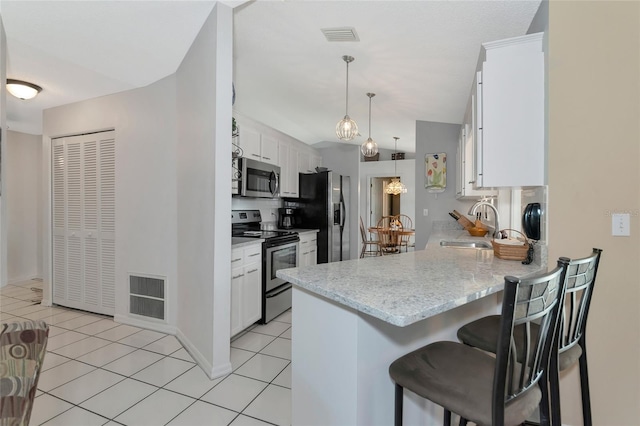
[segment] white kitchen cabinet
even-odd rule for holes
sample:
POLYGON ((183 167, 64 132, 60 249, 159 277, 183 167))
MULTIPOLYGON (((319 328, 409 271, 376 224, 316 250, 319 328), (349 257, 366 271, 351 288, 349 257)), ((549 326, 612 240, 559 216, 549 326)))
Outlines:
POLYGON ((280 193, 281 197, 296 198, 299 196, 298 161, 298 151, 293 147, 291 142, 282 140, 278 144, 278 152, 279 164, 281 169, 280 184, 280 193))
POLYGON ((242 148, 244 157, 276 165, 278 164, 278 143, 277 139, 261 133, 250 126, 244 125, 240 127, 239 134, 240 147, 242 148))
POLYGON ((544 161, 545 156, 544 107, 545 92, 544 83, 544 56, 542 42, 542 33, 538 33, 484 44, 482 53, 485 57, 481 69, 477 72, 475 108, 476 187, 507 187, 540 186, 545 184, 544 161))
POLYGON ((476 199, 493 196, 497 196, 497 190, 489 188, 479 188, 476 184, 476 146, 475 142, 476 136, 476 94, 475 85, 476 81, 474 78, 474 84, 460 132, 456 157, 457 163, 456 198, 461 199, 476 199))
POLYGON ((309 266, 317 264, 317 232, 307 232, 300 234, 299 251, 300 254, 299 265, 297 266, 302 267, 309 266))
POLYGON ((261 318, 262 264, 262 246, 260 242, 252 245, 232 250, 231 309, 231 336, 234 336, 253 324, 261 318))

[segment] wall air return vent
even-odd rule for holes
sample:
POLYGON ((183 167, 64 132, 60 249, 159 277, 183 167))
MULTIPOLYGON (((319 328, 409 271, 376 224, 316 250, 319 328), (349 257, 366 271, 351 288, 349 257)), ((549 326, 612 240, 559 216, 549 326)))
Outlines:
POLYGON ((330 42, 353 42, 360 41, 357 33, 355 28, 349 27, 342 27, 338 28, 327 28, 321 29, 326 38, 330 42))
POLYGON ((141 276, 130 275, 129 313, 137 315, 161 320, 165 320, 165 278, 161 277, 141 276))

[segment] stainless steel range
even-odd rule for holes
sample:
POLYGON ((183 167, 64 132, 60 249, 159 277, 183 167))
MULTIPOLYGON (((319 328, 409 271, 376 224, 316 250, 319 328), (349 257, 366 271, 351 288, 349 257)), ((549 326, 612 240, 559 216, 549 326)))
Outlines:
POLYGON ((277 230, 261 230, 261 215, 259 210, 232 210, 232 237, 261 238, 265 239, 262 252, 262 316, 260 323, 265 324, 291 307, 291 284, 277 277, 276 272, 281 269, 291 268, 298 266, 299 237, 297 232, 277 230))

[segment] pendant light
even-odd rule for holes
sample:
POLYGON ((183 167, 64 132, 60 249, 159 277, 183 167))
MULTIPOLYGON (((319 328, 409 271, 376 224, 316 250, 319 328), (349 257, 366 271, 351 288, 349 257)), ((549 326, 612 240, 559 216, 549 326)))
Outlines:
POLYGON ((6 87, 9 92, 14 96, 20 99, 25 100, 31 99, 35 97, 38 93, 42 91, 41 87, 31 83, 19 80, 11 79, 7 79, 6 83, 6 87))
POLYGON ((358 134, 358 127, 355 121, 350 118, 348 114, 348 71, 350 62, 354 61, 354 57, 345 55, 341 57, 346 63, 346 109, 344 118, 336 125, 336 133, 337 137, 341 140, 348 141, 353 140, 358 134))
MULTIPOLYGON (((407 193, 407 189, 405 185, 401 182, 399 178, 394 177, 391 182, 387 185, 385 189, 385 193, 389 194, 396 195, 403 193, 407 193)), ((398 137, 394 137, 395 143, 395 151, 394 170, 394 174, 397 175, 397 160, 398 156, 397 151, 397 143, 398 137)))
POLYGON ((367 140, 362 144, 361 149, 362 154, 366 157, 371 157, 375 156, 378 152, 378 146, 376 142, 371 138, 371 100, 375 95, 375 93, 368 93, 366 94, 369 98, 369 136, 367 140))

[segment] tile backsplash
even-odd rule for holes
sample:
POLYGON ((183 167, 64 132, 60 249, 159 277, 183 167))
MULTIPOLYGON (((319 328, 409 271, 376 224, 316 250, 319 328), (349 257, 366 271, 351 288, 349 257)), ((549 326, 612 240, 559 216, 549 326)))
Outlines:
POLYGON ((241 197, 232 197, 232 210, 245 210, 247 209, 260 210, 262 218, 262 222, 273 222, 277 224, 278 216, 278 210, 282 205, 282 200, 278 198, 274 199, 241 197))

